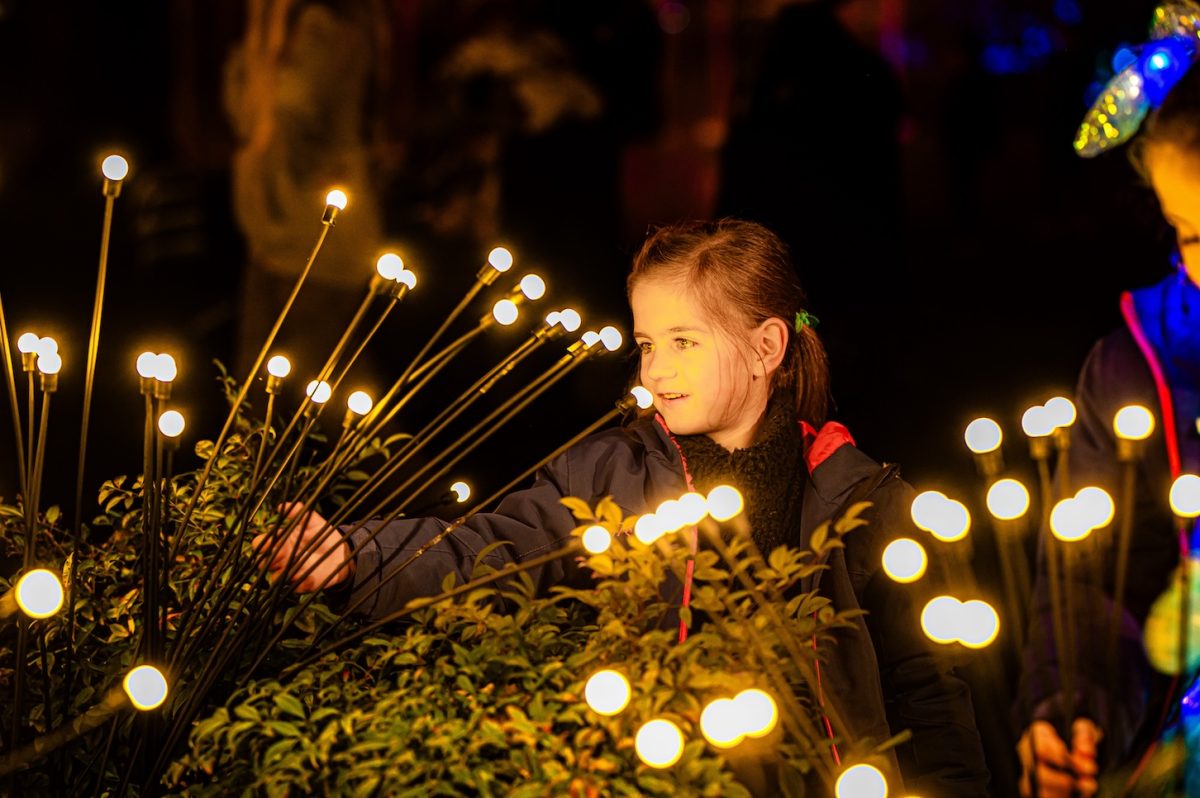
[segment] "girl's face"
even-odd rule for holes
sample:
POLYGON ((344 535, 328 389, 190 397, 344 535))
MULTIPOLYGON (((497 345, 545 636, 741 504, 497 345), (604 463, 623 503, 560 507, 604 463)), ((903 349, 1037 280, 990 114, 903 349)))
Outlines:
POLYGON ((744 448, 752 443, 769 399, 770 354, 765 361, 757 355, 755 330, 747 330, 748 348, 739 347, 714 325, 683 284, 672 281, 649 278, 636 281, 630 296, 636 342, 640 350, 640 381, 654 395, 655 405, 672 431, 684 435, 705 434, 727 449, 744 448))
POLYGON ((1165 219, 1175 228, 1180 253, 1187 272, 1193 282, 1200 286, 1200 156, 1190 149, 1184 149, 1169 143, 1151 145, 1146 154, 1146 167, 1165 219))

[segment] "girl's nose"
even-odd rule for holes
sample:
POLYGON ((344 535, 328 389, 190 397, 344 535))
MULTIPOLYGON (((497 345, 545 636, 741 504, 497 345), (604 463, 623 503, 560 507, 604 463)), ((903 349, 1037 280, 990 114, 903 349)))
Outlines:
POLYGON ((669 359, 664 357, 651 355, 643 366, 647 380, 655 381, 674 376, 674 368, 669 359))

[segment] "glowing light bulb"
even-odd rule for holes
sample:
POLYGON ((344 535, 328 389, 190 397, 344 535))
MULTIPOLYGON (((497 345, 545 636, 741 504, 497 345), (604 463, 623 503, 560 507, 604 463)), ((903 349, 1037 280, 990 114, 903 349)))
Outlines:
POLYGON ((619 330, 611 326, 605 326, 600 330, 599 335, 601 341, 607 350, 611 352, 618 350, 621 346, 623 341, 623 337, 619 330))
POLYGON ((974 649, 981 649, 991 644, 998 637, 1000 626, 1000 620, 997 611, 989 604, 981 600, 969 600, 962 603, 960 620, 959 641, 962 645, 974 649))
POLYGON ((1159 50, 1152 55, 1149 59, 1149 66, 1153 69, 1159 71, 1165 70, 1170 66, 1171 62, 1170 56, 1163 50, 1159 50))
POLYGON ((1050 416, 1051 422, 1057 428, 1068 427, 1074 424, 1077 418, 1077 411, 1073 402, 1068 398, 1061 396, 1056 396, 1047 401, 1044 406, 1046 411, 1050 416))
POLYGON ((694 526, 704 519, 708 513, 708 504, 704 495, 694 492, 688 492, 681 496, 678 502, 678 510, 684 526, 694 526))
POLYGON ((1093 530, 1102 528, 1109 525, 1115 517, 1115 504, 1111 496, 1101 488, 1092 486, 1080 489, 1075 496, 1075 501, 1084 514, 1087 523, 1093 530))
POLYGON ((601 341, 600 336, 596 331, 590 330, 585 332, 584 332, 580 339, 583 344, 585 349, 590 349, 601 341))
POLYGON ((778 708, 774 699, 766 692, 757 688, 751 688, 742 691, 735 696, 733 700, 742 728, 748 737, 757 738, 767 735, 776 726, 778 719, 778 708))
POLYGON ((51 354, 59 354, 59 347, 57 342, 53 337, 46 336, 39 339, 35 348, 38 355, 51 354))
POLYGON ((458 481, 451 485, 451 491, 455 494, 457 503, 464 503, 471 497, 471 488, 466 482, 458 481))
POLYGON ((665 534, 676 532, 686 525, 684 514, 678 500, 668 499, 660 504, 653 513, 662 526, 665 534))
POLYGON ((381 255, 376 262, 377 273, 385 279, 394 281, 399 280, 401 274, 404 270, 404 265, 400 256, 395 253, 388 252, 381 255))
POLYGON ((1117 436, 1129 440, 1143 440, 1147 438, 1153 433, 1155 426, 1155 419, 1152 413, 1142 405, 1130 405, 1122 408, 1115 415, 1113 425, 1117 436))
POLYGON ((140 354, 137 359, 136 366, 138 374, 144 379, 154 379, 157 369, 157 354, 148 351, 140 354))
POLYGON ((290 360, 285 356, 281 355, 277 355, 270 358, 267 364, 267 370, 270 375, 278 379, 282 379, 288 376, 291 370, 291 365, 290 360))
POLYGON ((545 281, 539 276, 531 273, 524 276, 520 281, 519 288, 528 300, 534 301, 540 299, 545 295, 546 289, 545 281))
POLYGON ((37 619, 50 617, 59 611, 63 605, 64 592, 59 578, 51 571, 44 569, 35 569, 22 576, 17 582, 15 590, 17 605, 26 616, 37 619))
POLYGON ((683 734, 677 725, 667 719, 656 719, 648 722, 639 729, 635 737, 635 750, 641 761, 649 766, 661 769, 669 767, 677 762, 682 755, 684 746, 683 734))
POLYGON ((997 422, 989 418, 979 418, 972 421, 967 427, 964 434, 966 444, 970 451, 977 454, 984 454, 998 449, 1001 444, 1003 436, 1002 430, 997 422))
POLYGON ((103 159, 101 166, 101 170, 104 177, 109 180, 116 181, 121 181, 128 175, 129 167, 127 160, 123 157, 116 154, 112 154, 103 159))
POLYGON ((364 416, 372 410, 373 406, 373 400, 371 396, 362 390, 352 392, 347 399, 348 410, 360 416, 364 416))
POLYGON ((996 518, 1000 520, 1014 520, 1025 515, 1030 505, 1030 496, 1026 487, 1020 482, 1014 479, 1007 478, 996 481, 989 489, 986 498, 986 502, 989 512, 996 518))
POLYGON ((893 580, 900 583, 910 583, 922 578, 927 568, 927 556, 925 550, 917 541, 907 538, 900 538, 888 544, 882 555, 882 563, 885 573, 893 580))
POLYGON ((509 250, 503 247, 496 247, 490 251, 487 259, 489 264, 497 271, 502 273, 508 271, 512 266, 514 261, 513 256, 509 250))
POLYGON ((123 682, 123 687, 131 702, 137 710, 147 711, 155 709, 165 702, 168 694, 168 686, 164 675, 155 667, 148 665, 141 665, 132 669, 126 676, 123 682))
POLYGON ((1022 417, 1022 428, 1026 436, 1033 438, 1044 437, 1051 434, 1055 427, 1052 414, 1042 405, 1036 405, 1027 409, 1022 417))
POLYGON ((559 314, 557 323, 563 327, 566 332, 572 333, 578 330, 582 322, 580 314, 575 310, 571 308, 564 308, 559 314))
POLYGON ((612 536, 605 527, 598 525, 593 525, 585 530, 582 536, 582 544, 586 551, 592 554, 602 554, 610 548, 612 540, 612 536))
POLYGON ((412 270, 404 269, 396 279, 396 281, 408 287, 409 291, 415 289, 417 282, 417 275, 412 270))
POLYGON ((913 500, 910 511, 912 519, 919 528, 926 531, 931 531, 932 525, 936 523, 936 517, 942 505, 948 498, 942 492, 930 490, 919 493, 913 500))
POLYGON ((1085 507, 1080 504, 1075 498, 1068 498, 1058 502, 1051 511, 1049 522, 1052 534, 1062 542, 1077 542, 1086 538, 1092 531, 1085 507))
POLYGON ((51 375, 58 374, 62 366, 62 358, 56 353, 47 352, 37 354, 36 366, 42 374, 51 375))
POLYGON ((492 314, 497 323, 506 326, 513 324, 517 319, 519 313, 516 304, 507 299, 501 299, 494 304, 492 314))
POLYGON ((1170 504, 1173 513, 1177 516, 1184 518, 1192 518, 1200 516, 1200 476, 1192 474, 1183 474, 1172 483, 1169 496, 1170 504))
POLYGON ((32 354, 36 352, 40 338, 35 333, 29 332, 21 334, 17 341, 17 345, 18 351, 24 354, 32 354))
POLYGON ((699 721, 702 734, 713 746, 720 748, 732 748, 744 740, 745 733, 739 720, 737 709, 732 699, 720 698, 712 701, 702 709, 699 721))
POLYGON ((331 386, 327 382, 323 381, 314 380, 309 382, 306 388, 306 394, 315 404, 323 404, 331 398, 332 392, 331 386))
POLYGON ((158 428, 163 435, 169 438, 175 438, 180 436, 184 430, 185 426, 185 420, 181 413, 175 410, 169 410, 160 415, 158 423, 158 428))
POLYGON ((335 207, 339 210, 345 210, 346 206, 348 202, 348 198, 345 192, 339 189, 335 189, 328 192, 326 198, 326 205, 335 207))
POLYGON ((840 775, 835 784, 835 792, 836 798, 888 798, 888 787, 887 782, 881 771, 871 765, 859 764, 849 768, 840 775))
POLYGON ((636 399, 639 408, 645 410, 652 406, 653 402, 653 396, 649 390, 642 386, 638 385, 633 387, 630 392, 636 399))
POLYGON ((652 513, 646 513, 639 517, 635 523, 634 530, 635 537, 645 545, 651 545, 665 534, 667 530, 662 522, 652 513))
POLYGON ((953 499, 945 499, 936 510, 928 531, 936 538, 944 542, 955 542, 964 539, 969 531, 971 522, 970 513, 963 503, 953 499))
POLYGON ((929 639, 940 644, 951 644, 958 640, 961 627, 962 605, 958 600, 950 596, 937 596, 928 602, 922 610, 920 621, 922 629, 929 639))
POLYGON ((154 378, 161 382, 171 382, 175 380, 178 374, 177 364, 174 358, 168 354, 159 354, 155 356, 154 373, 154 378))
POLYGON ((619 714, 629 703, 631 695, 631 687, 626 677, 618 671, 607 669, 594 673, 585 683, 584 694, 588 707, 598 714, 608 716, 619 714))
POLYGON ((721 485, 713 488, 707 495, 706 500, 709 514, 719 522, 727 521, 741 513, 744 507, 744 501, 742 495, 735 487, 727 485, 721 485))

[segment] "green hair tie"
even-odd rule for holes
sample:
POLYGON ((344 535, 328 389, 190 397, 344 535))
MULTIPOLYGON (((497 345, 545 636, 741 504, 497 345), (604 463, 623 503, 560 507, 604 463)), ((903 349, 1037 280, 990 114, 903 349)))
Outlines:
POLYGON ((804 327, 816 328, 819 323, 819 319, 813 315, 803 310, 796 313, 794 327, 796 332, 801 332, 804 327))

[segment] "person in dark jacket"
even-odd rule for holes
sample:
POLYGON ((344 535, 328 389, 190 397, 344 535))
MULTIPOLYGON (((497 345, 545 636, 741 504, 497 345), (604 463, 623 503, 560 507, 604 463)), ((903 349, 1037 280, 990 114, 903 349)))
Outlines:
MULTIPOLYGON (((908 729, 913 737, 889 754, 893 791, 904 785, 925 796, 985 796, 988 777, 968 691, 920 633, 919 616, 926 595, 886 578, 881 566, 882 548, 896 536, 919 537, 911 519, 912 488, 856 449, 844 426, 827 420, 828 375, 825 354, 786 248, 776 235, 756 223, 726 219, 661 228, 645 241, 627 282, 641 362, 640 383, 653 394, 656 413, 622 428, 601 432, 575 446, 541 470, 533 486, 505 497, 493 513, 477 514, 418 559, 399 578, 388 580, 388 571, 445 529, 445 522, 430 518, 370 524, 348 535, 328 534, 323 519, 311 517, 289 543, 327 533, 312 559, 325 559, 296 589, 312 590, 333 572, 358 596, 384 582, 364 611, 381 618, 413 598, 438 593, 447 573, 466 581, 478 553, 496 540, 510 544, 491 549, 485 561, 497 568, 563 547, 576 523, 560 500, 571 495, 591 502, 610 494, 626 513, 644 513, 666 499, 728 481, 743 489, 753 539, 764 552, 783 544, 807 548, 812 532, 844 506, 861 485, 870 485, 868 525, 848 534, 845 549, 834 551, 818 587, 839 610, 866 609, 853 631, 840 635, 822 670, 824 698, 838 703, 848 728, 830 731, 847 739, 884 738, 908 729)), ((587 575, 572 560, 563 558, 532 574, 543 592, 556 584, 584 584, 587 575)), ((271 568, 282 569, 293 548, 285 544, 271 568)))
MULTIPOLYGON (((1175 2, 1155 13, 1155 38, 1142 49, 1140 58, 1114 79, 1099 102, 1132 78, 1146 85, 1145 102, 1155 101, 1153 88, 1162 95, 1133 144, 1131 158, 1155 190, 1165 219, 1176 231, 1178 250, 1172 272, 1155 284, 1124 294, 1119 303, 1125 326, 1097 341, 1083 365, 1077 388, 1078 415, 1067 465, 1072 489, 1095 484, 1118 496, 1122 476, 1113 418, 1122 407, 1135 404, 1151 409, 1158 422, 1137 463, 1133 508, 1134 525, 1118 628, 1115 675, 1107 653, 1116 606, 1115 532, 1105 537, 1104 567, 1077 572, 1069 590, 1076 590, 1077 604, 1099 621, 1079 625, 1073 696, 1062 696, 1060 658, 1051 629, 1048 590, 1043 566, 1038 581, 1016 712, 1025 731, 1017 747, 1023 764, 1022 795, 1056 796, 1095 795, 1101 772, 1128 765, 1136 780, 1140 763, 1163 733, 1171 701, 1180 695, 1170 676, 1152 669, 1143 644, 1143 631, 1157 598, 1168 590, 1187 543, 1178 536, 1167 500, 1173 480, 1184 473, 1200 473, 1200 86, 1200 69, 1193 67, 1194 45, 1177 47, 1178 41, 1195 41, 1200 5, 1175 2), (1154 72, 1161 66, 1179 67, 1175 84, 1154 72), (1075 709, 1068 718, 1064 705, 1075 709)), ((1125 141, 1137 128, 1137 118, 1123 118, 1109 105, 1099 123, 1095 109, 1085 120, 1075 147, 1085 156, 1125 141)))

